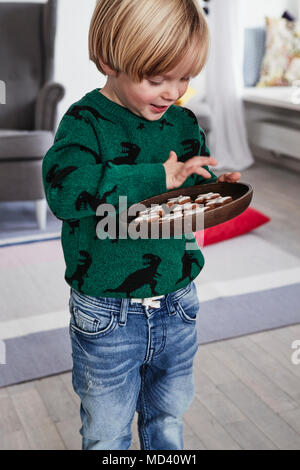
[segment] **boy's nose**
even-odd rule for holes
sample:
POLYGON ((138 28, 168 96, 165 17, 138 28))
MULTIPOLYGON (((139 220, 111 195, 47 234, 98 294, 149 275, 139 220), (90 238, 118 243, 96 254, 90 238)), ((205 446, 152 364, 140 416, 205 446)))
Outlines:
POLYGON ((167 102, 176 102, 180 97, 180 93, 177 87, 170 87, 162 94, 162 98, 167 102))
POLYGON ((163 102, 167 105, 170 105, 174 103, 180 98, 179 94, 174 94, 170 95, 166 95, 163 97, 162 98, 163 102))

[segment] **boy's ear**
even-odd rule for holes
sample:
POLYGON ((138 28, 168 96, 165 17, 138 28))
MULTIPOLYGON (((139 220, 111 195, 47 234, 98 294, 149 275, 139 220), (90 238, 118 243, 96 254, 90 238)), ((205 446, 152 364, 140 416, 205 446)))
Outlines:
POLYGON ((106 75, 110 76, 114 76, 116 75, 116 71, 115 71, 99 57, 98 59, 101 67, 104 71, 106 75))

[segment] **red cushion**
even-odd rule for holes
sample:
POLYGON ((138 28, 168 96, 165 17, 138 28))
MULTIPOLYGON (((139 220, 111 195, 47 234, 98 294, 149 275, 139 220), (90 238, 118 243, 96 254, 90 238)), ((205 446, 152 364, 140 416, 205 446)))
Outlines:
POLYGON ((255 209, 249 206, 243 213, 236 217, 228 221, 218 225, 208 228, 204 230, 204 241, 203 238, 203 231, 201 231, 194 233, 196 239, 199 247, 205 246, 238 236, 247 233, 256 228, 270 221, 270 218, 255 209))

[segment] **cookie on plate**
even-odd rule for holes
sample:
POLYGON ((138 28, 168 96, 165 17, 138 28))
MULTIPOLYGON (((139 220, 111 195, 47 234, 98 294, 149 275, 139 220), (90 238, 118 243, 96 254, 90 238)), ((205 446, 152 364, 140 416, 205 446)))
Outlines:
POLYGON ((143 216, 153 214, 157 214, 160 216, 164 215, 165 212, 162 206, 157 204, 153 205, 154 206, 138 213, 139 216, 143 216))
POLYGON ((166 204, 169 208, 170 207, 176 204, 184 204, 190 202, 192 202, 191 197, 187 196, 182 196, 182 195, 176 198, 171 198, 167 200, 166 204))
POLYGON ((207 201, 205 205, 207 206, 205 207, 215 208, 220 207, 232 201, 232 197, 230 196, 225 196, 227 197, 223 197, 215 198, 212 200, 207 201))
POLYGON ((202 194, 198 195, 195 200, 196 203, 198 204, 205 203, 206 201, 220 197, 220 194, 218 193, 208 192, 210 193, 202 194))
POLYGON ((184 211, 184 212, 191 209, 195 208, 199 205, 197 204, 192 202, 188 202, 184 204, 177 204, 173 206, 171 206, 171 212, 175 212, 179 211, 180 212, 184 211))
POLYGON ((151 223, 160 220, 160 215, 156 213, 157 214, 146 214, 138 217, 134 219, 134 223, 139 224, 146 222, 151 223))

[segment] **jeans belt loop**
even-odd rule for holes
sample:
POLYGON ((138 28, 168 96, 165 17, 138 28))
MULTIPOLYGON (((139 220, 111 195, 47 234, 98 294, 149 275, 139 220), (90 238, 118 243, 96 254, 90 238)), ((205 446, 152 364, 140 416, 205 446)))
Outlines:
POLYGON ((166 303, 168 311, 169 316, 172 316, 176 314, 175 306, 174 301, 172 297, 172 294, 168 294, 166 297, 166 303))
POLYGON ((118 322, 120 326, 125 326, 127 321, 128 306, 130 301, 130 299, 128 298, 122 298, 121 301, 120 311, 119 318, 119 322, 118 322))

